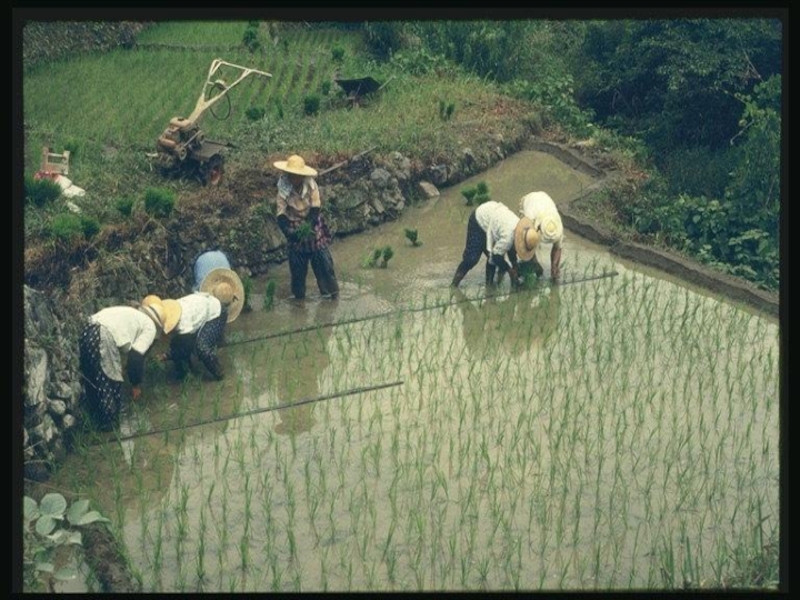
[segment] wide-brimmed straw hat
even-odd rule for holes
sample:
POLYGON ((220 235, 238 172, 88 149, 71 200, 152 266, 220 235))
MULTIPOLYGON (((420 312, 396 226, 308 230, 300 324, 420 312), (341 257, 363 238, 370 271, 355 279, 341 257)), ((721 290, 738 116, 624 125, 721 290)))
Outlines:
POLYGON ((176 326, 180 318, 182 311, 182 307, 176 300, 168 299, 163 300, 159 297, 155 295, 148 295, 142 301, 140 308, 144 313, 151 317, 162 330, 166 334, 170 333, 176 326))
POLYGON ((522 217, 519 221, 515 229, 514 236, 514 243, 517 256, 520 261, 527 261, 533 258, 540 237, 532 221, 526 217, 522 217))
POLYGON ((211 270, 206 276, 200 284, 200 291, 212 294, 224 304, 228 305, 227 323, 234 321, 240 314, 244 304, 244 287, 242 282, 237 273, 231 269, 222 267, 218 267, 211 270))
POLYGON ((298 155, 290 155, 287 160, 274 162, 273 165, 280 170, 297 175, 308 176, 316 176, 318 173, 314 168, 307 166, 304 159, 298 155))

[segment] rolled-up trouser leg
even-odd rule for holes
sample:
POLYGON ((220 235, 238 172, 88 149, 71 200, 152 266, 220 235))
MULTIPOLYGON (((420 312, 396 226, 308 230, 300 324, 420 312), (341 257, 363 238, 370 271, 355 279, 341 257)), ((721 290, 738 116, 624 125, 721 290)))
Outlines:
POLYGON ((293 296, 297 299, 304 299, 306 290, 306 280, 308 268, 309 258, 308 254, 299 249, 290 246, 288 252, 288 256, 291 279, 291 288, 293 296))
POLYGON ((325 247, 313 252, 311 256, 311 266, 317 281, 318 289, 322 295, 329 295, 334 298, 337 297, 339 290, 338 282, 336 278, 334 265, 331 253, 329 248, 325 247))
POLYGON ((222 339, 227 319, 227 315, 225 311, 215 319, 209 321, 202 326, 197 335, 197 339, 195 349, 199 359, 214 377, 219 380, 223 378, 223 371, 218 357, 216 352, 219 344, 222 339))

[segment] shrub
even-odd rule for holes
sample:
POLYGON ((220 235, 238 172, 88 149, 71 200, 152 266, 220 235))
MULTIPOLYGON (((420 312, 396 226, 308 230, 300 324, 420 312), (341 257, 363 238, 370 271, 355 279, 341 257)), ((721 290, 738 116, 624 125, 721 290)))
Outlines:
POLYGON ((53 217, 48 229, 50 236, 62 242, 69 242, 74 240, 83 235, 84 231, 81 217, 72 213, 61 213, 53 217))
POLYGON ((256 52, 260 47, 260 42, 258 39, 258 31, 257 27, 248 26, 244 33, 243 38, 243 45, 252 53, 256 52))
POLYGON ((96 218, 84 215, 80 215, 80 219, 81 229, 85 238, 89 240, 98 234, 101 228, 99 221, 96 218))
POLYGON ((661 167, 669 186, 668 190, 669 194, 675 196, 682 194, 705 196, 712 198, 723 198, 730 174, 736 166, 735 159, 735 153, 726 149, 716 150, 705 147, 691 147, 689 148, 676 148, 661 161, 661 167))
POLYGON ((331 85, 331 81, 329 80, 324 80, 321 84, 321 94, 324 96, 328 96, 330 92, 331 85))
POLYGON ((175 196, 173 192, 169 190, 161 188, 148 188, 145 193, 145 197, 144 201, 147 214, 153 217, 159 218, 168 217, 174 208, 175 202, 175 196))
POLYGON ((114 202, 114 206, 117 211, 124 216, 128 217, 132 214, 133 206, 134 202, 132 198, 128 197, 118 197, 114 202))
POLYGON ((62 190, 61 186, 49 178, 39 179, 26 175, 25 178, 25 198, 26 202, 40 208, 61 196, 62 190))
POLYGON ((317 94, 312 94, 304 97, 303 102, 303 110, 306 115, 311 116, 317 114, 319 110, 320 102, 320 98, 317 94))
POLYGON ((340 47, 334 47, 332 50, 332 57, 335 62, 342 62, 344 55, 344 49, 340 47))
POLYGON ((253 121, 257 121, 263 118, 266 113, 266 109, 258 107, 251 107, 246 110, 246 115, 249 120, 253 121))

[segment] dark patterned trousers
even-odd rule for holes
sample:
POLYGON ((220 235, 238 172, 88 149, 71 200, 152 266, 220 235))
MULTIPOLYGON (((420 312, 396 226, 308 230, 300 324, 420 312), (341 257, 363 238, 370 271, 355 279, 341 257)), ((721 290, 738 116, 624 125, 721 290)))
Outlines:
POLYGON ((184 335, 175 335, 170 341, 170 358, 174 360, 179 377, 184 377, 190 367, 192 352, 196 354, 202 363, 217 380, 221 380, 224 375, 217 353, 217 349, 222 340, 227 319, 227 307, 223 307, 221 314, 217 317, 205 323, 198 332, 184 335))
POLYGON ((112 429, 116 422, 121 408, 124 384, 108 377, 102 369, 100 352, 101 340, 101 326, 96 323, 87 323, 80 334, 79 343, 80 367, 83 377, 84 403, 86 410, 99 430, 106 431, 112 429))
POLYGON ((299 246, 289 245, 288 256, 291 279, 291 288, 293 296, 297 299, 304 299, 306 292, 306 281, 309 263, 310 263, 317 282, 318 289, 322 295, 329 295, 334 298, 338 296, 339 288, 335 273, 334 264, 329 247, 320 248, 316 250, 306 250, 299 246))
MULTIPOLYGON (((486 247, 487 239, 486 232, 478 225, 474 210, 468 221, 465 248, 462 255, 462 260, 458 266, 453 281, 453 285, 457 285, 464 277, 479 261, 482 255, 489 256, 486 247)), ((486 280, 487 284, 491 283, 495 274, 496 267, 490 264, 487 259, 486 270, 486 280)))

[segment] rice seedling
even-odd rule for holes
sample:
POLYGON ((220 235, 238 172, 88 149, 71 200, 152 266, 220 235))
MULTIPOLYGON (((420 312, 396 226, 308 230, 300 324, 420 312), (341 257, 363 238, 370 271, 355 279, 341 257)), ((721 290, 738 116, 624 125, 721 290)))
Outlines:
MULTIPOLYGON (((776 324, 631 271, 614 278, 561 288, 556 331, 538 340, 537 290, 526 291, 526 302, 472 300, 478 310, 479 343, 473 346, 464 331, 460 306, 441 307, 437 297, 418 298, 420 310, 224 348, 239 375, 210 390, 210 383, 190 378, 181 388, 165 382, 151 408, 161 422, 190 424, 203 414, 218 416, 308 396, 304 381, 331 392, 398 378, 403 386, 313 405, 314 421, 307 430, 288 433, 278 428, 278 412, 262 413, 152 438, 171 468, 151 478, 148 468, 133 472, 122 459, 109 466, 106 489, 94 490, 124 536, 132 565, 141 573, 145 591, 170 592, 189 590, 244 592, 282 591, 501 590, 623 590, 695 588, 733 579, 733 570, 754 565, 778 529, 778 333, 776 324), (282 371, 296 372, 285 388, 279 381, 282 371)), ((278 302, 264 322, 278 323, 287 316, 278 302)), ((601 272, 604 265, 586 262, 586 273, 601 272)), ((99 462, 87 452, 79 460, 90 466, 99 462)))

